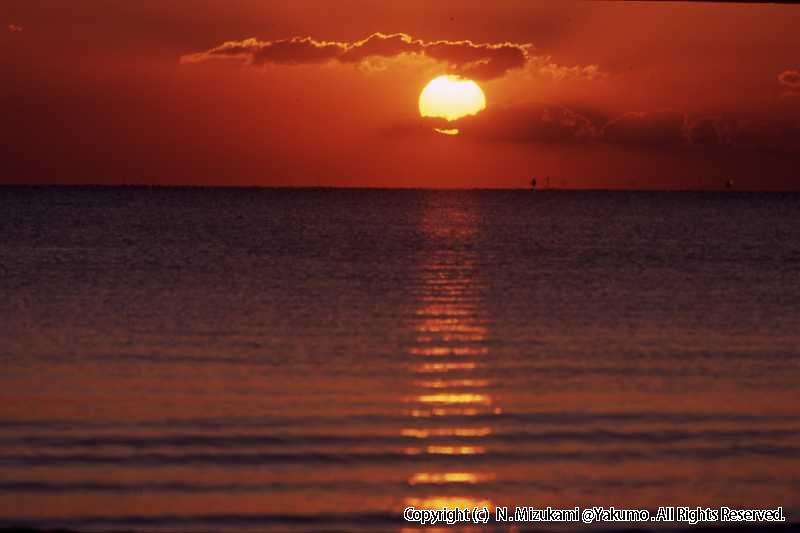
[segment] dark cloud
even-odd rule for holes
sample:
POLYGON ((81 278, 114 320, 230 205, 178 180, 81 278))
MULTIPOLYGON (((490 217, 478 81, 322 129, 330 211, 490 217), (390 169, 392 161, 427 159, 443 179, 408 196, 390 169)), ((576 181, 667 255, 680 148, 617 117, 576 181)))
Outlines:
POLYGON ((771 119, 748 119, 729 116, 721 117, 705 117, 697 119, 687 125, 687 142, 692 146, 710 148, 724 148, 740 150, 755 150, 786 153, 792 153, 800 151, 800 121, 789 118, 771 119))
POLYGON ((344 46, 344 53, 338 58, 340 62, 349 63, 355 63, 363 61, 371 57, 394 57, 404 53, 422 53, 422 42, 413 40, 410 36, 404 34, 388 34, 376 33, 363 40, 355 42, 348 46, 344 46))
POLYGON ((602 139, 608 143, 630 146, 651 147, 655 148, 677 146, 687 143, 687 120, 684 114, 671 111, 661 111, 649 113, 627 113, 607 123, 602 130, 602 139))
POLYGON ((487 80, 503 76, 507 71, 524 67, 528 60, 528 51, 531 45, 506 43, 496 44, 474 44, 469 41, 439 41, 423 44, 422 53, 431 58, 448 63, 454 66, 456 72, 465 76, 481 80, 487 80))
POLYGON ((796 70, 787 70, 778 75, 778 81, 787 88, 792 91, 800 91, 800 71, 796 70))
POLYGON ((530 104, 523 106, 514 106, 499 108, 491 108, 474 116, 466 117, 452 123, 447 127, 457 127, 464 135, 487 140, 521 143, 529 142, 570 144, 588 142, 597 139, 598 129, 593 122, 584 116, 566 107, 540 104, 530 104))
POLYGON ((563 106, 536 104, 529 105, 490 108, 476 115, 449 122, 442 119, 425 119, 396 130, 396 134, 430 133, 435 128, 457 128, 463 137, 486 141, 521 143, 539 143, 565 145, 592 144, 616 145, 624 148, 668 151, 697 150, 729 151, 733 150, 762 151, 787 154, 800 152, 800 119, 744 119, 731 116, 713 117, 691 117, 678 111, 630 112, 609 120, 598 114, 591 116, 563 106))
MULTIPOLYGON (((390 58, 405 54, 421 55, 448 64, 452 72, 480 80, 487 80, 500 77, 510 70, 522 68, 535 59, 537 66, 541 67, 542 59, 528 55, 533 45, 525 43, 490 43, 476 44, 469 40, 457 41, 423 41, 402 33, 392 34, 375 33, 363 40, 352 42, 334 42, 318 41, 308 37, 269 41, 261 41, 253 38, 240 41, 230 41, 207 51, 183 56, 180 60, 185 63, 199 62, 216 57, 238 57, 253 65, 272 64, 315 64, 334 60, 344 63, 358 63, 372 57, 390 58)), ((590 70, 596 73, 597 67, 591 66, 590 70)), ((555 65, 549 65, 555 68, 562 68, 555 65)))
POLYGON ((723 133, 720 127, 720 122, 713 118, 705 117, 697 120, 687 126, 686 131, 686 139, 689 144, 697 146, 715 146, 724 145, 723 133))
POLYGON ((315 64, 327 62, 341 55, 345 49, 340 43, 330 42, 318 42, 308 38, 277 41, 265 44, 252 52, 252 64, 315 64))
POLYGON ((583 113, 562 105, 528 104, 519 106, 493 107, 478 114, 450 122, 443 119, 419 119, 394 130, 395 134, 427 133, 436 128, 457 128, 463 137, 487 141, 570 145, 585 144, 607 144, 636 149, 668 150, 721 149, 766 150, 785 152, 800 151, 800 121, 789 119, 743 119, 730 116, 718 117, 691 117, 678 111, 630 112, 610 119, 601 113, 583 113))
POLYGON ((331 42, 322 42, 307 38, 297 38, 264 42, 253 38, 240 41, 230 41, 223 44, 206 52, 189 56, 184 56, 183 61, 193 62, 215 57, 236 57, 245 58, 254 65, 260 65, 269 63, 278 64, 306 64, 323 63, 336 58, 345 52, 347 48, 339 43, 331 42))

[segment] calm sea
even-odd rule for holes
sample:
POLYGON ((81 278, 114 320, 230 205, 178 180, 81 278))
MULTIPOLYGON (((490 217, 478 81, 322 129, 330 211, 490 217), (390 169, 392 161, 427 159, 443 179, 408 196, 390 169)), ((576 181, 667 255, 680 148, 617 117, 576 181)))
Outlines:
MULTIPOLYGON (((0 526, 63 527, 88 531, 401 530, 404 508, 525 506, 563 508, 598 506, 654 510, 661 506, 772 508, 782 506, 789 521, 800 519, 800 194, 589 192, 84 188, 1 188, 0 210, 0 526)), ((575 529, 581 524, 543 524, 538 528, 575 529)))

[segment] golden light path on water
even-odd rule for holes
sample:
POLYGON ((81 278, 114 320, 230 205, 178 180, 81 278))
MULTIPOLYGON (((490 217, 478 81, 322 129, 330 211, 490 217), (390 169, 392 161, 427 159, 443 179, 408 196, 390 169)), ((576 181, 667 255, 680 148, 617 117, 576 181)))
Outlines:
POLYGON ((433 250, 422 256, 418 289, 418 307, 411 321, 415 343, 406 350, 411 357, 409 376, 410 394, 406 399, 409 422, 402 435, 419 441, 403 451, 418 458, 418 470, 407 479, 409 490, 405 505, 416 509, 493 508, 488 491, 480 488, 495 479, 495 473, 476 467, 478 458, 487 453, 486 439, 494 432, 486 418, 502 413, 490 393, 491 382, 483 373, 487 367, 489 328, 482 295, 486 283, 477 275, 477 253, 469 246, 477 232, 477 215, 469 206, 457 205, 444 208, 440 204, 427 210, 422 220, 422 230, 433 250), (435 457, 449 457, 446 463, 436 462, 435 457))

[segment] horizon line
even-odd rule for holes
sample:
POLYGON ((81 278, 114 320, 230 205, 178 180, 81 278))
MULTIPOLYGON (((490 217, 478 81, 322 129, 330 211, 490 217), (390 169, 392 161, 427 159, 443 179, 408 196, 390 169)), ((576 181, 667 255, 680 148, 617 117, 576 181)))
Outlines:
MULTIPOLYGON (((430 192, 443 191, 455 192, 462 191, 523 191, 533 193, 562 192, 620 192, 709 193, 800 193, 800 189, 760 189, 744 188, 740 189, 673 187, 636 188, 624 187, 555 187, 534 189, 530 187, 451 187, 393 186, 389 187, 373 186, 336 185, 329 186, 309 185, 243 185, 231 184, 227 185, 175 184, 100 184, 96 183, 78 184, 48 183, 0 183, 0 190, 12 188, 115 189, 119 188, 134 189, 222 189, 237 190, 252 189, 275 190, 354 190, 377 191, 426 191, 430 192)), ((671 1, 669 0, 649 0, 653 1, 671 1)))

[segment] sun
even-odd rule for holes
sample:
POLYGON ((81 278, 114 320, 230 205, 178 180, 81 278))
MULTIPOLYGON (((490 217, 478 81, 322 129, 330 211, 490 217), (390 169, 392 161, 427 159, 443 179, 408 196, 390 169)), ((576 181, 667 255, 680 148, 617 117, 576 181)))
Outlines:
MULTIPOLYGON (((486 100, 483 91, 474 81, 453 75, 442 75, 429 82, 423 90, 419 98, 419 110, 422 117, 444 118, 448 121, 453 121, 469 115, 475 115, 486 108, 486 100)), ((449 130, 442 131, 450 134, 457 133, 457 130, 449 130)))

